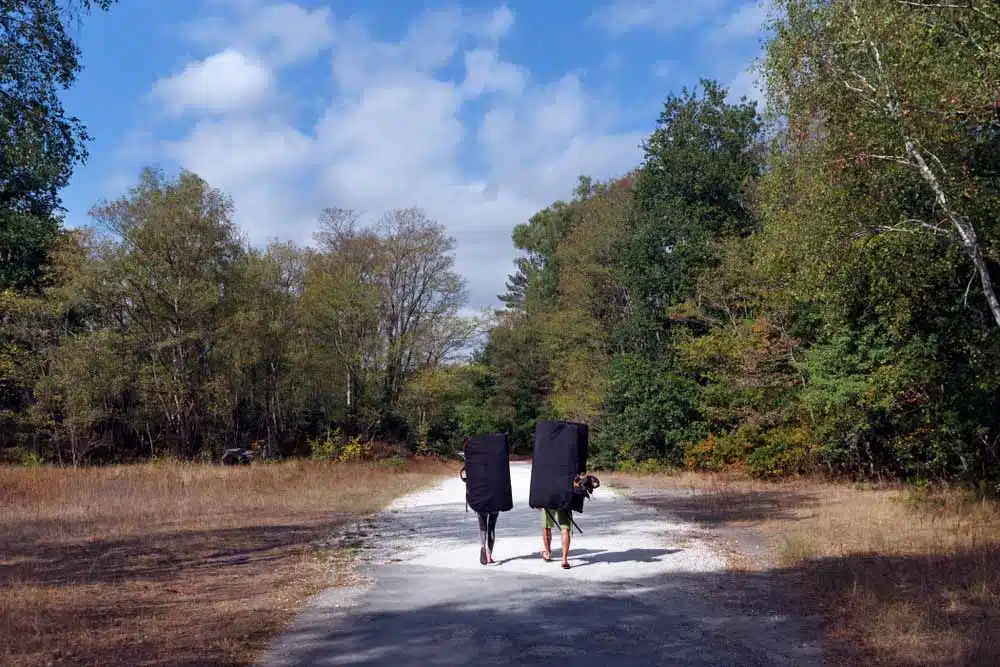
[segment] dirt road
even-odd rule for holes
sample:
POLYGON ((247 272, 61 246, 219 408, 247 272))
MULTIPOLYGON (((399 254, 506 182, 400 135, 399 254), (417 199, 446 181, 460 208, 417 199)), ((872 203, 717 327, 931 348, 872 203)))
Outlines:
POLYGON ((770 596, 750 579, 727 572, 724 559, 710 546, 710 533, 638 505, 605 486, 600 488, 576 518, 584 534, 574 532, 569 571, 559 568, 558 534, 554 536, 552 563, 540 559, 541 514, 527 506, 530 464, 511 464, 515 509, 500 516, 493 566, 479 565, 479 536, 475 514, 465 510, 463 483, 456 477, 428 491, 403 498, 353 536, 362 546, 358 585, 334 587, 315 598, 261 660, 262 667, 298 665, 357 665, 414 666, 587 664, 625 666, 674 665, 707 666, 822 665, 818 646, 794 616, 772 603, 756 603, 770 596))

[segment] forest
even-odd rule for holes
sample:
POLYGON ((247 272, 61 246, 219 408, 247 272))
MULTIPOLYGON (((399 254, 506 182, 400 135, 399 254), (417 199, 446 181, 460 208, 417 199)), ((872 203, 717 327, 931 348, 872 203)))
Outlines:
POLYGON ((454 270, 454 240, 419 208, 389 211, 374 221, 335 205, 321 212, 314 243, 250 246, 235 224, 232 199, 189 170, 172 176, 150 166, 119 199, 94 203, 90 228, 64 228, 58 194, 85 153, 86 130, 60 107, 55 90, 72 82, 80 56, 48 0, 0 3, 1 40, 21 56, 0 62, 0 258, 0 457, 10 463, 78 465, 175 457, 213 462, 229 447, 251 447, 266 458, 305 456, 343 460, 408 452, 452 454, 469 434, 505 431, 517 452, 528 453, 536 420, 565 419, 590 423, 593 466, 603 469, 739 469, 763 478, 819 473, 848 478, 958 483, 1000 493, 1000 12, 993 3, 883 0, 776 0, 758 68, 766 101, 735 100, 711 79, 668 95, 635 169, 602 182, 583 175, 574 190, 525 221, 512 221, 512 242, 520 254, 495 314, 467 318, 465 280, 454 270), (23 4, 37 14, 32 23, 11 20, 23 4))

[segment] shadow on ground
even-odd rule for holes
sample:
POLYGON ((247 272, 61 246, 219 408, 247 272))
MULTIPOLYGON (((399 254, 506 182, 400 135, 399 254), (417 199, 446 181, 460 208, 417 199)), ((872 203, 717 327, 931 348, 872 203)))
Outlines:
POLYGON ((294 564, 342 520, 326 516, 309 523, 212 530, 179 530, 134 536, 82 539, 67 537, 58 525, 17 526, 0 520, 0 664, 16 667, 59 665, 106 667, 115 665, 214 666, 247 664, 243 647, 262 646, 274 633, 280 610, 265 600, 298 585, 294 564))
POLYGON ((782 490, 726 490, 722 492, 695 492, 685 489, 670 489, 659 492, 650 492, 637 488, 633 494, 630 488, 630 494, 637 502, 663 511, 683 520, 707 527, 737 522, 747 522, 751 523, 769 520, 797 521, 803 517, 801 510, 811 508, 817 504, 819 498, 813 493, 782 490))
POLYGON ((330 530, 346 518, 333 517, 311 523, 247 527, 228 529, 168 531, 120 538, 66 540, 41 537, 46 534, 59 534, 58 526, 40 530, 41 526, 24 527, 0 522, 3 533, 0 537, 0 588, 22 585, 70 586, 141 581, 152 582, 174 580, 180 571, 196 573, 202 570, 214 571, 251 562, 260 563, 278 559, 286 554, 288 549, 301 548, 328 535, 330 530))
POLYGON ((379 574, 380 585, 368 593, 364 604, 348 613, 339 611, 333 599, 303 615, 265 663, 271 667, 296 665, 441 666, 518 664, 522 666, 554 664, 556 660, 585 659, 589 664, 718 666, 787 665, 818 665, 816 644, 802 639, 802 617, 785 601, 769 596, 770 576, 718 574, 679 574, 612 585, 569 585, 544 577, 481 571, 465 575, 480 592, 452 597, 431 605, 420 604, 417 598, 383 599, 381 590, 398 591, 403 581, 420 580, 422 588, 456 588, 455 574, 400 565, 379 574))
MULTIPOLYGON (((757 572, 729 572, 720 579, 726 591, 745 601, 753 600, 775 609, 786 608, 811 619, 823 637, 829 660, 844 665, 890 665, 894 667, 963 667, 1000 665, 1000 552, 1000 548, 988 547, 932 556, 922 555, 891 556, 861 553, 831 558, 814 558, 794 567, 778 568, 770 558, 768 566, 757 572)), ((733 490, 696 492, 686 489, 647 489, 640 484, 629 488, 629 496, 644 506, 653 507, 665 516, 682 518, 744 543, 751 539, 753 547, 764 543, 760 536, 733 524, 772 520, 799 521, 820 502, 816 492, 781 489, 733 490)))

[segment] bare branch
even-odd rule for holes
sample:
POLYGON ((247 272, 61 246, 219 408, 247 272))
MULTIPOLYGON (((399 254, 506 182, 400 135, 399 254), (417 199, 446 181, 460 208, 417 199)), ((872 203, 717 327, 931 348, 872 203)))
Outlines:
POLYGON ((975 268, 971 273, 967 286, 964 293, 963 302, 964 306, 968 309, 968 298, 971 286, 976 276, 975 268))
POLYGON ((903 156, 882 155, 876 154, 864 154, 868 158, 899 163, 905 166, 916 168, 918 166, 910 160, 903 156))
POLYGON ((1000 19, 976 6, 972 0, 965 4, 943 3, 938 2, 930 3, 921 2, 914 0, 896 0, 899 4, 928 9, 950 9, 971 11, 978 14, 991 21, 1000 23, 1000 19))

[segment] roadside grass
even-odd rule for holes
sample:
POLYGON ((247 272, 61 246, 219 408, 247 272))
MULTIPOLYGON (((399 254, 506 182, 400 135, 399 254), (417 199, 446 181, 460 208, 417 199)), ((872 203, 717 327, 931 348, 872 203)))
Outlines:
POLYGON ((416 459, 404 462, 338 464, 303 461, 266 465, 225 467, 171 463, 84 469, 0 468, 0 664, 12 667, 52 665, 247 665, 291 618, 304 600, 341 575, 349 560, 349 551, 323 548, 319 542, 345 523, 381 509, 394 498, 456 472, 454 464, 416 459))
POLYGON ((1000 506, 964 492, 835 484, 812 479, 771 483, 750 480, 737 474, 684 473, 651 475, 609 475, 609 481, 641 501, 706 527, 748 528, 768 539, 774 559, 769 563, 741 560, 733 566, 734 574, 772 577, 777 584, 795 587, 803 600, 825 618, 825 632, 833 657, 842 664, 911 667, 944 667, 1000 665, 1000 506))

